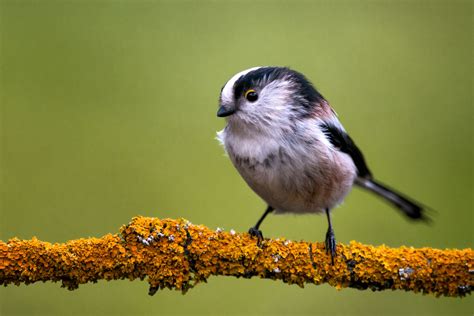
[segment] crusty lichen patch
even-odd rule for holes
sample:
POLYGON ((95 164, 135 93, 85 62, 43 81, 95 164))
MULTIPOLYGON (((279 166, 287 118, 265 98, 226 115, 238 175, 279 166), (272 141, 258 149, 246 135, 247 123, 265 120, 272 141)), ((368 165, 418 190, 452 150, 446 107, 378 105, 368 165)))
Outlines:
POLYGON ((0 281, 2 285, 28 283, 40 281, 62 281, 63 286, 73 290, 80 284, 101 280, 148 278, 150 285, 150 295, 163 288, 182 290, 183 294, 191 287, 213 275, 224 275, 249 278, 253 276, 278 280, 303 287, 307 283, 318 284, 327 283, 339 289, 346 287, 377 290, 395 289, 449 296, 463 296, 470 293, 474 284, 474 251, 470 249, 457 250, 451 249, 442 250, 427 248, 416 249, 407 247, 391 248, 384 246, 375 247, 352 242, 348 245, 338 244, 336 262, 332 265, 329 257, 325 252, 323 243, 294 242, 283 239, 265 239, 260 246, 246 233, 225 232, 220 229, 213 230, 201 225, 194 225, 183 219, 178 220, 136 217, 127 225, 122 227, 119 234, 95 238, 73 240, 62 244, 52 244, 34 239, 28 240, 11 239, 6 243, 0 241, 0 281))

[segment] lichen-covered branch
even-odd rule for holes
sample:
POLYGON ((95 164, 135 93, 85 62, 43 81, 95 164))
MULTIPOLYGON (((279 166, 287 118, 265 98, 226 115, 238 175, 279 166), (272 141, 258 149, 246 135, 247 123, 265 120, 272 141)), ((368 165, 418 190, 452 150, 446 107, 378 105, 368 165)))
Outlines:
POLYGON ((12 284, 31 283, 39 281, 62 281, 63 286, 73 290, 80 284, 101 280, 148 278, 151 295, 161 288, 177 289, 184 292, 213 275, 222 275, 249 278, 255 276, 278 280, 303 287, 307 283, 318 284, 327 283, 338 288, 348 287, 373 290, 396 289, 433 294, 439 296, 464 296, 470 293, 474 284, 474 253, 473 249, 455 250, 440 250, 428 248, 417 249, 404 247, 394 249, 384 246, 375 247, 352 242, 348 245, 338 245, 334 266, 325 251, 323 243, 294 242, 283 239, 266 239, 260 245, 246 233, 225 232, 219 229, 215 231, 200 225, 194 225, 183 219, 178 220, 136 217, 127 225, 122 227, 119 234, 105 236, 101 238, 79 239, 60 244, 53 244, 35 239, 29 240, 12 239, 5 243, 0 241, 0 283, 4 285, 12 284))

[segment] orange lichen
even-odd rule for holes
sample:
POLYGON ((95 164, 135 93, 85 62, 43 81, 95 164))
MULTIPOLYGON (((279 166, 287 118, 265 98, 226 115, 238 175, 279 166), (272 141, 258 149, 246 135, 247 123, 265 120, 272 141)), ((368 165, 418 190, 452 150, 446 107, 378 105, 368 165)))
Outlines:
POLYGON ((23 283, 27 284, 39 281, 62 281, 63 286, 73 290, 80 284, 100 280, 148 278, 151 294, 162 288, 178 289, 184 292, 212 275, 224 275, 249 278, 255 276, 278 280, 303 287, 307 283, 319 284, 327 283, 339 289, 346 287, 377 290, 392 289, 429 293, 439 296, 463 296, 470 293, 474 284, 474 253, 473 249, 455 250, 442 250, 427 248, 416 249, 407 247, 391 248, 385 246, 375 247, 352 242, 348 245, 338 245, 334 266, 325 251, 323 243, 293 242, 283 239, 265 239, 260 245, 246 233, 225 232, 220 229, 213 231, 204 226, 192 224, 183 219, 178 220, 136 217, 127 225, 122 227, 119 234, 96 238, 80 239, 61 244, 53 244, 35 239, 29 240, 10 239, 7 243, 0 241, 0 283, 4 285, 23 283))

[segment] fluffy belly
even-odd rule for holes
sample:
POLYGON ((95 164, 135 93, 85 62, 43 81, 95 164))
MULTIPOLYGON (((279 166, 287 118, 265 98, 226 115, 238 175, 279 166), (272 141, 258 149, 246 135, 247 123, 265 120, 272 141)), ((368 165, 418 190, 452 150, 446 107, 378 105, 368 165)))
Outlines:
POLYGON ((345 154, 333 151, 321 153, 320 157, 307 157, 297 160, 290 155, 277 152, 269 154, 263 159, 239 157, 231 154, 231 159, 237 169, 249 186, 264 200, 275 209, 277 213, 318 213, 323 211, 327 208, 331 209, 341 203, 352 187, 355 176, 355 167, 350 157, 345 154))

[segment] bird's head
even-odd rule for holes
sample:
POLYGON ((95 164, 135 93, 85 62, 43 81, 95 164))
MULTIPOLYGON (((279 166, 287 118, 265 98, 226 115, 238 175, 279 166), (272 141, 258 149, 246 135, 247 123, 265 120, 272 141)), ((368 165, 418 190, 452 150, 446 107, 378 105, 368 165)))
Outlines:
POLYGON ((229 122, 242 123, 259 127, 281 125, 293 120, 303 118, 314 113, 315 109, 324 99, 309 81, 300 73, 285 67, 254 67, 238 73, 228 80, 221 91, 217 116, 228 118, 229 122))

